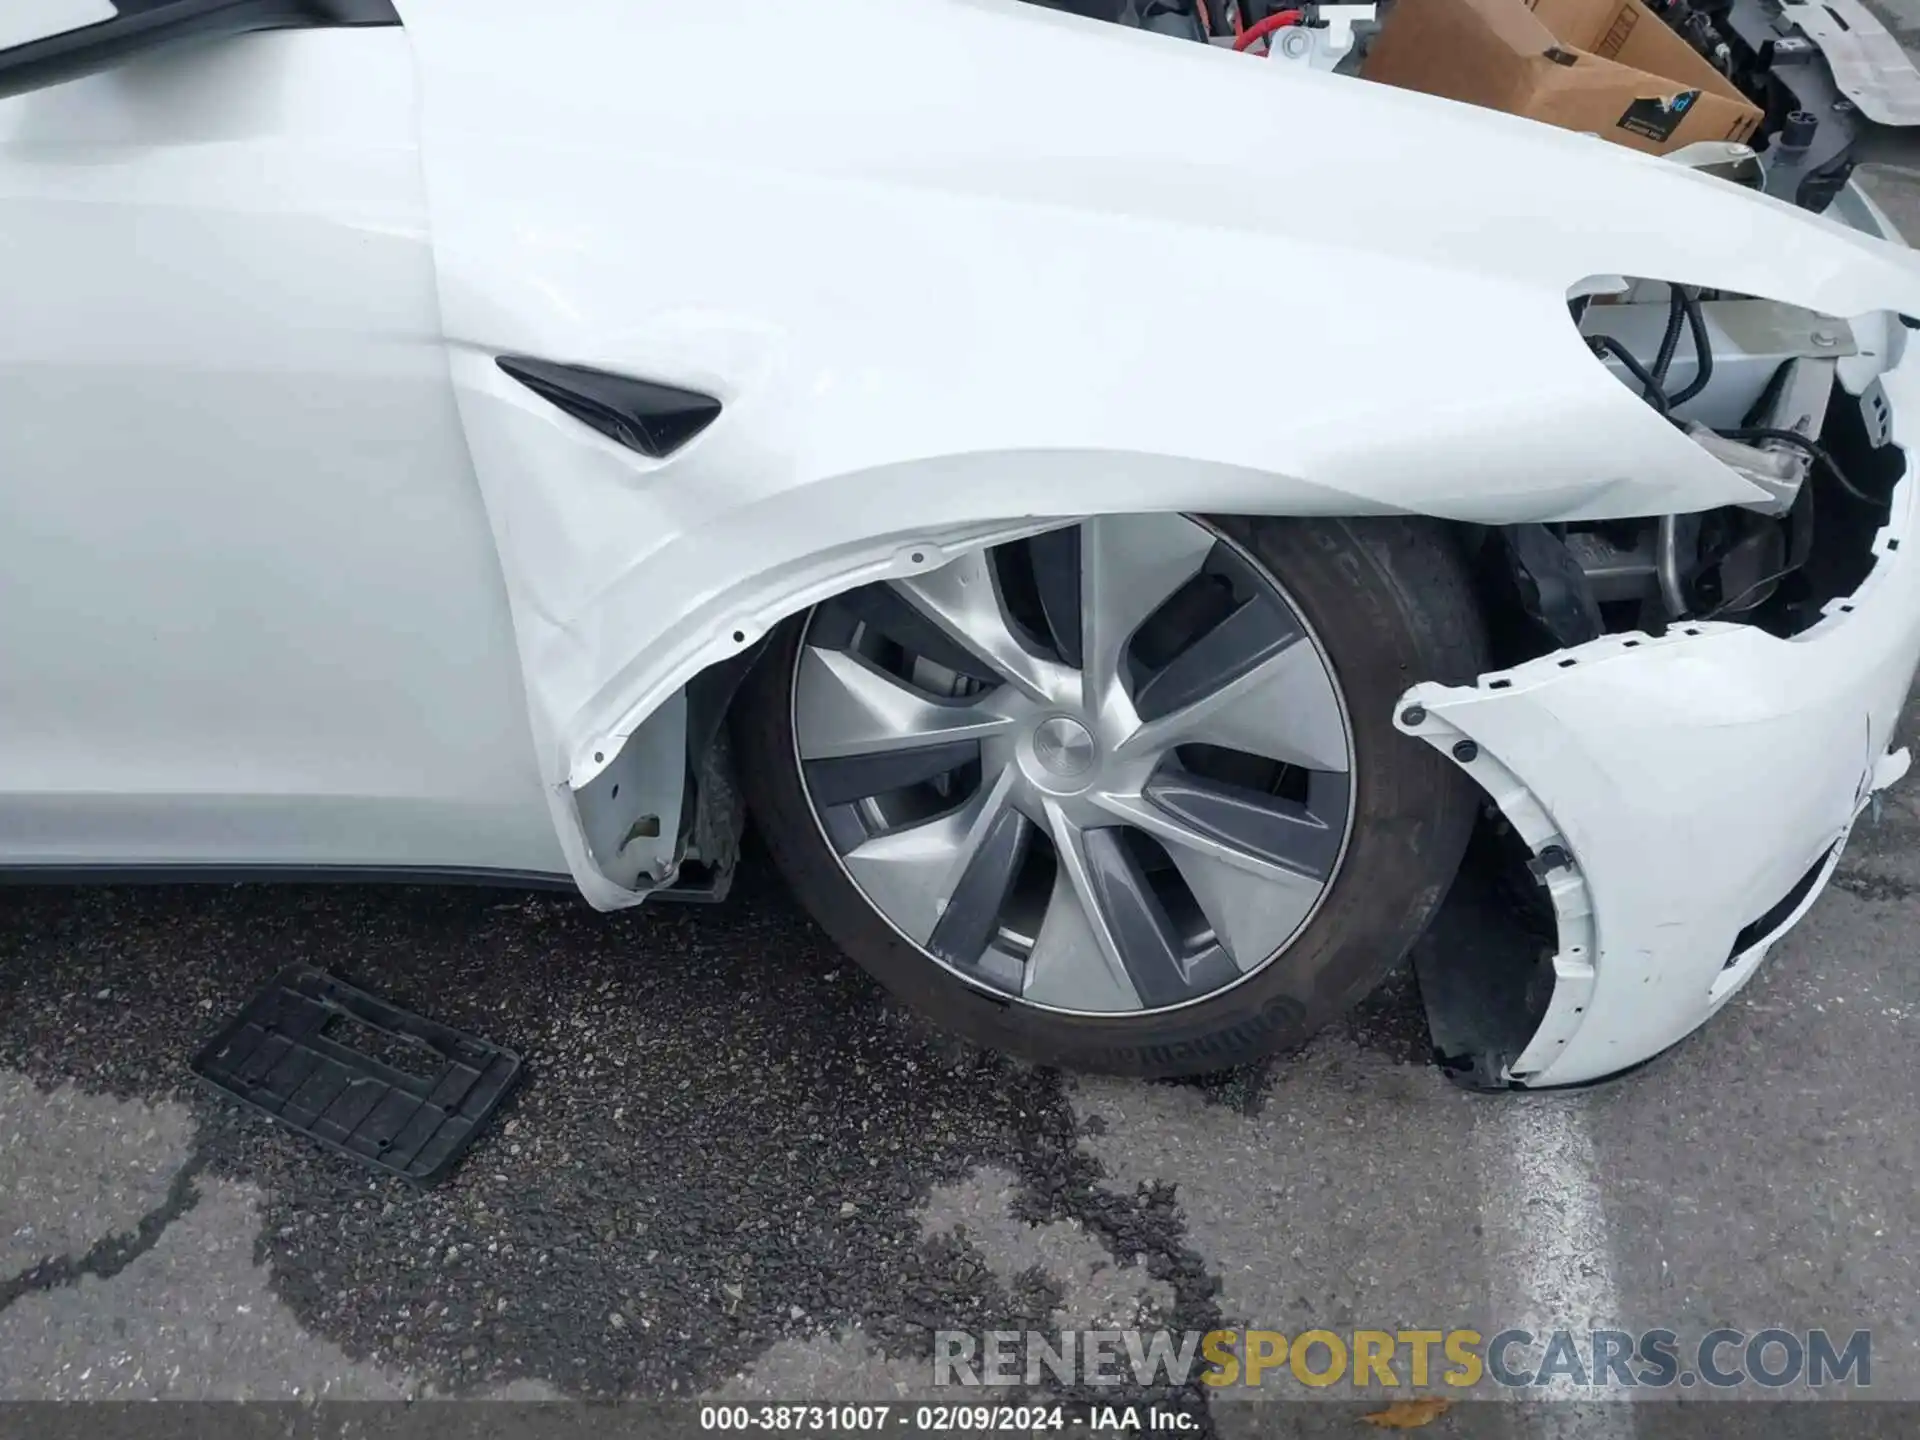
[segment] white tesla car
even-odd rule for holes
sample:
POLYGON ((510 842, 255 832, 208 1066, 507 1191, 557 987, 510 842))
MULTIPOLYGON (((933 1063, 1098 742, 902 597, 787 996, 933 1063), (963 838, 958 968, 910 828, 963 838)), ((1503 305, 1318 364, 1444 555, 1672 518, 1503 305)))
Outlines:
POLYGON ((1405 954, 1449 889, 1476 819, 1506 834, 1556 936, 1543 986, 1479 999, 1524 1021, 1486 1060, 1500 1083, 1559 1085, 1616 1072, 1686 1035, 1741 985, 1819 890, 1859 813, 1907 764, 1890 743, 1920 648, 1910 453, 1920 421, 1920 266, 1852 190, 1817 217, 1675 160, 1343 76, 996 0, 812 0, 757 9, 638 0, 11 0, 0 11, 0 827, 0 866, 23 875, 468 876, 569 883, 604 910, 664 893, 724 895, 747 810, 804 903, 850 955, 906 1000, 970 1037, 1053 1062, 1156 1075, 1216 1068, 1297 1040, 1364 994, 1405 954))

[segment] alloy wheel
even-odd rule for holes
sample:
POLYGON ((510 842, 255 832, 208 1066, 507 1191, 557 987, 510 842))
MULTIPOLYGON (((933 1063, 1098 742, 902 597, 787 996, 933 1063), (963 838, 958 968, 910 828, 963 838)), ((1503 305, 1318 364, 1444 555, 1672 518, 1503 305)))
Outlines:
POLYGON ((1317 911, 1343 862, 1354 806, 1351 732, 1339 684, 1315 635, 1279 583, 1221 531, 1181 514, 1103 517, 963 557, 919 577, 871 585, 821 605, 810 618, 792 680, 792 726, 804 789, 821 830, 851 882, 899 934, 965 981, 1022 1003, 1057 1011, 1114 1016, 1169 1010, 1217 995, 1270 964, 1317 911))

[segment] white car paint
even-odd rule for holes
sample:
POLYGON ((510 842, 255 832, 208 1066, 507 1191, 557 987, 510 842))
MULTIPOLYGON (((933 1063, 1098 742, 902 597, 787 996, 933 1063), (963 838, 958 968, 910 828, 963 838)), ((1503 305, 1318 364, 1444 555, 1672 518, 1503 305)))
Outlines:
MULTIPOLYGON (((1920 311, 1920 265, 1902 248, 1588 136, 994 0, 817 0, 756 15, 748 44, 730 11, 619 0, 398 0, 406 29, 288 32, 181 50, 0 103, 0 587, 0 858, 10 864, 247 862, 568 871, 603 909, 645 898, 594 859, 580 799, 693 676, 821 596, 1088 512, 1176 510, 1315 515, 1414 513, 1493 523, 1701 511, 1760 493, 1654 415, 1594 361, 1567 320, 1565 297, 1598 276, 1647 275, 1765 296, 1840 316, 1920 311), (720 397, 721 419, 665 462, 644 459, 573 422, 496 368, 503 352, 624 371, 720 397), (1222 404, 1221 374, 1267 378, 1269 403, 1222 404)), ((1571 842, 1592 949, 1564 960, 1554 1016, 1517 1069, 1535 1084, 1638 1060, 1701 1021, 1728 988, 1704 976, 1767 887, 1839 837, 1870 786, 1920 637, 1905 567, 1881 568, 1871 625, 1838 621, 1792 643, 1726 627, 1563 671, 1516 670, 1510 689, 1429 694, 1430 733, 1481 736, 1496 796, 1571 842), (1740 833, 1697 886, 1640 840, 1644 814, 1596 779, 1643 768, 1740 833), (1737 685, 1740 747, 1790 741, 1791 805, 1754 811, 1730 762, 1699 767, 1718 703, 1676 683, 1737 685), (1684 973, 1647 970, 1632 907, 1656 892, 1684 973), (1641 696, 1662 699, 1666 730, 1628 713, 1641 696)))
POLYGON ((619 0, 578 0, 558 26, 513 0, 401 0, 422 61, 424 157, 454 378, 501 543, 539 733, 559 747, 541 760, 549 781, 582 787, 665 694, 823 592, 941 558, 944 543, 1104 509, 1185 508, 1303 514, 1418 512, 1476 520, 1591 518, 1707 508, 1754 492, 1604 375, 1566 321, 1564 297, 1587 277, 1625 272, 1721 286, 1847 316, 1886 306, 1920 312, 1920 269, 1906 251, 1623 148, 1495 114, 1314 72, 1277 77, 1238 55, 990 0, 829 0, 757 19, 755 46, 736 47, 725 12, 690 6, 649 16, 645 45, 620 44, 631 10, 619 0), (503 350, 621 369, 720 395, 728 410, 692 447, 657 465, 580 432, 490 365, 503 350), (1206 114, 1221 138, 1200 162, 1182 125, 1141 124, 1141 95, 1172 115, 1206 114), (1221 404, 1218 374, 1271 375, 1283 390, 1271 406, 1221 404), (805 50, 808 102, 794 100, 792 55, 805 50), (1196 258, 1243 257, 1244 285, 1196 258), (1276 136, 1338 133, 1338 146, 1285 145, 1276 136))
POLYGON ((10 0, 5 9, 0 11, 0 50, 63 34, 113 18, 119 13, 110 0, 10 0))
POLYGON ((413 56, 399 29, 273 33, 178 50, 0 102, 0 741, 0 864, 414 867, 565 872, 535 767, 504 590, 447 377, 416 144, 413 56))

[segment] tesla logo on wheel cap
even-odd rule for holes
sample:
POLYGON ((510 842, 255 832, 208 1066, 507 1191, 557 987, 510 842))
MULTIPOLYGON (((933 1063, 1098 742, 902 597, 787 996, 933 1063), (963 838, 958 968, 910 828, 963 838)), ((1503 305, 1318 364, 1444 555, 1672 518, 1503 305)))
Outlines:
POLYGON ((1084 774, 1092 767, 1095 757, 1095 745, 1091 734, 1085 726, 1067 716, 1056 716, 1042 723, 1034 732, 1034 752, 1040 762, 1049 772, 1064 777, 1076 777, 1084 774))

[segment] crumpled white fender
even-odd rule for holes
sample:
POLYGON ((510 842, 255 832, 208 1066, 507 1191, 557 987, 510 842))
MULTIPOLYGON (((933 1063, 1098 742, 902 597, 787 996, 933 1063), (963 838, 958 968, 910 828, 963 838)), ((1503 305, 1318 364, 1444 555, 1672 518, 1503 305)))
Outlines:
POLYGON ((994 0, 819 0, 758 11, 749 27, 723 7, 608 0, 398 0, 422 75, 422 155, 453 381, 505 571, 542 767, 575 876, 597 906, 639 898, 596 871, 571 802, 666 697, 812 599, 1040 525, 1091 512, 1171 510, 1345 515, 1402 511, 1494 523, 1690 511, 1752 498, 1751 487, 1653 414, 1591 358, 1566 316, 1569 286, 1618 272, 1724 287, 1848 316, 1883 307, 1920 314, 1920 271, 1905 252, 1731 186, 1593 139, 1433 99, 994 0), (492 365, 503 351, 598 367, 713 394, 725 408, 711 428, 664 462, 633 455, 560 414, 492 365))

